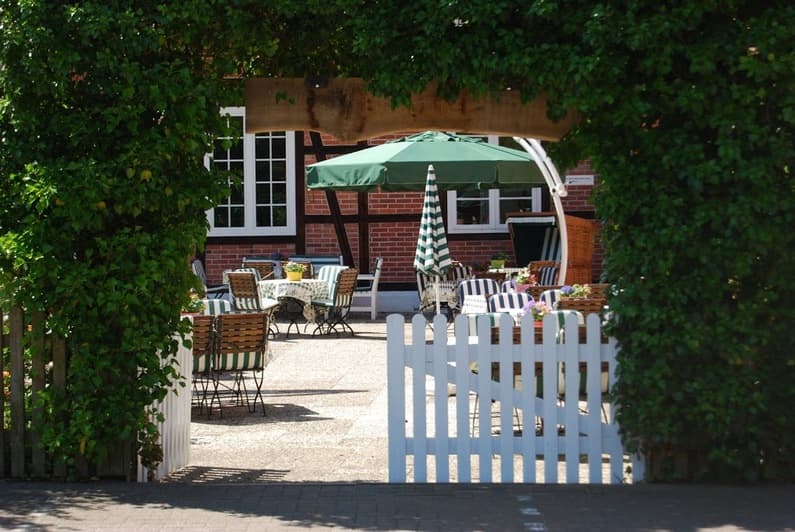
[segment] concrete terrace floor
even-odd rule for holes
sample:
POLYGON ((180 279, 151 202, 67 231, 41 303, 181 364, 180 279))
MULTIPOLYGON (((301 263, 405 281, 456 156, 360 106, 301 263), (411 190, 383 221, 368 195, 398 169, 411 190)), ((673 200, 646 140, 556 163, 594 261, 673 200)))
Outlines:
POLYGON ((190 466, 172 475, 169 480, 214 481, 365 481, 386 482, 387 475, 386 324, 383 317, 376 321, 351 320, 356 336, 311 336, 312 325, 307 333, 284 338, 285 324, 279 323, 282 334, 270 342, 274 357, 264 372, 263 392, 267 415, 258 407, 255 413, 249 413, 246 407, 224 406, 222 417, 215 408, 210 418, 194 406, 192 414, 190 466))

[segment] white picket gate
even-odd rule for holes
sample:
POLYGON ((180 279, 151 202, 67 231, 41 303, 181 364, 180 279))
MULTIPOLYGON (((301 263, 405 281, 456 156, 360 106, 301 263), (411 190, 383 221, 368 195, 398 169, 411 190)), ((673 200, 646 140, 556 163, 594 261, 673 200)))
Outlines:
POLYGON ((432 341, 426 341, 426 319, 421 315, 413 316, 408 340, 403 316, 395 314, 387 317, 389 482, 406 482, 409 472, 414 482, 522 482, 609 483, 642 481, 644 467, 638 456, 626 454, 620 440, 614 406, 603 399, 602 388, 615 382, 616 346, 614 338, 602 343, 599 317, 591 314, 586 321, 585 342, 580 344, 580 327, 575 316, 566 317, 565 334, 558 343, 558 325, 551 315, 543 322, 543 343, 536 343, 534 325, 530 317, 522 321, 520 342, 514 344, 512 319, 506 314, 499 323, 499 342, 492 343, 490 320, 485 316, 477 317, 477 336, 470 337, 468 317, 456 317, 453 337, 448 336, 445 316, 435 316, 432 341), (480 405, 476 419, 472 415, 476 403, 480 405), (521 375, 535 375, 522 382, 521 375), (584 371, 584 387, 579 381, 584 371), (493 371, 476 371, 490 367, 493 371))
MULTIPOLYGON (((176 356, 178 364, 178 372, 183 377, 182 382, 185 386, 173 381, 168 393, 158 407, 164 416, 164 421, 158 423, 160 435, 160 441, 163 451, 163 459, 154 473, 154 478, 161 479, 179 469, 187 466, 190 458, 191 400, 191 373, 193 365, 192 348, 186 348, 179 339, 180 344, 176 356)), ((139 457, 137 478, 138 482, 148 482, 149 469, 141 465, 139 457)))

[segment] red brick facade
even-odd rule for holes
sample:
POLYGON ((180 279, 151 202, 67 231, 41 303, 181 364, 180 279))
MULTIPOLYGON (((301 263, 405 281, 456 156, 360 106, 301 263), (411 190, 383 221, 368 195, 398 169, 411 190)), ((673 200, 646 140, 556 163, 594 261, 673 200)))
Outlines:
MULTIPOLYGON (((369 221, 369 232, 366 239, 371 264, 375 257, 382 256, 384 260, 381 283, 388 287, 390 283, 403 285, 415 282, 415 274, 412 266, 423 196, 422 192, 391 192, 387 193, 369 193, 366 197, 369 221), (380 221, 377 217, 386 215, 406 216, 405 220, 380 221)), ((299 223, 299 230, 303 224, 304 249, 296 250, 297 238, 271 237, 236 239, 208 239, 205 252, 205 263, 209 283, 219 283, 223 269, 239 267, 245 255, 269 255, 277 251, 286 256, 298 252, 304 254, 335 255, 341 254, 333 223, 299 223)), ((512 245, 508 234, 498 235, 448 235, 451 257, 466 264, 485 263, 494 252, 500 250, 512 253, 512 245)), ((567 186, 568 196, 562 199, 566 213, 592 213, 594 209, 590 198, 593 186, 567 186)), ((325 192, 305 190, 303 207, 299 206, 297 213, 299 220, 305 216, 330 216, 325 192)), ((359 195, 353 192, 337 192, 341 214, 357 219, 359 195)), ((345 223, 345 229, 357 268, 360 255, 359 223, 345 223)), ((602 249, 597 241, 593 262, 593 275, 596 280, 601 272, 602 249)), ((566 172, 567 175, 593 175, 590 165, 586 162, 566 172)), ((328 135, 321 135, 324 146, 340 145, 339 141, 328 135)), ((392 138, 399 138, 404 134, 396 134, 374 140, 369 144, 376 144, 392 138)), ((304 146, 311 150, 310 134, 304 133, 304 146)), ((304 156, 304 165, 315 162, 315 156, 304 156)), ((303 175, 298 175, 297 186, 304 186, 303 175)), ((299 163, 298 173, 303 174, 303 169, 299 163)))

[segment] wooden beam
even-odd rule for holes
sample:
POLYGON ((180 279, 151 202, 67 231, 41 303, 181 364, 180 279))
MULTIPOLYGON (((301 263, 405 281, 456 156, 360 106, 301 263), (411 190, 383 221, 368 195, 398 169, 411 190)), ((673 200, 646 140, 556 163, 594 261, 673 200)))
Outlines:
POLYGON ((305 130, 326 132, 343 141, 363 140, 395 132, 438 130, 530 137, 542 140, 560 140, 579 119, 573 109, 558 123, 547 118, 547 102, 544 95, 524 104, 518 91, 505 91, 490 96, 474 97, 464 90, 455 101, 449 102, 437 95, 435 84, 430 84, 423 92, 412 95, 410 107, 392 108, 389 98, 377 97, 367 92, 365 80, 358 78, 331 79, 324 87, 313 87, 302 78, 253 78, 246 81, 246 133, 253 133, 280 130, 305 130))
MULTIPOLYGON (((335 191, 326 189, 325 193, 330 212, 333 218, 333 223, 338 240, 341 254, 346 265, 353 267, 354 265, 352 251, 342 219, 341 209, 335 191)), ((310 138, 316 154, 317 161, 325 160, 325 153, 323 149, 322 137, 316 132, 310 132, 310 138)))

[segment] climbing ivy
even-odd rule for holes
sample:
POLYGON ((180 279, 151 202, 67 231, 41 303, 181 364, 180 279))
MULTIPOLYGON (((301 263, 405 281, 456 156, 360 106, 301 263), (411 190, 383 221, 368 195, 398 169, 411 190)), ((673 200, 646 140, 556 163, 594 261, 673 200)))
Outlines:
POLYGON ((553 117, 569 106, 581 112, 582 120, 560 144, 546 146, 561 166, 589 158, 601 181, 596 199, 597 213, 603 221, 607 279, 621 291, 608 302, 617 319, 611 328, 621 347, 617 386, 618 416, 626 444, 649 454, 657 478, 688 477, 749 480, 795 476, 795 424, 786 412, 795 399, 795 363, 789 333, 795 318, 793 307, 795 268, 795 186, 793 181, 795 101, 795 9, 788 2, 632 2, 463 2, 423 2, 390 18, 388 3, 378 3, 355 20, 355 48, 368 57, 362 67, 372 90, 402 104, 431 79, 438 79, 445 94, 456 95, 463 87, 479 94, 510 87, 529 99, 545 91, 553 104, 553 117), (667 469, 666 458, 691 457, 689 470, 667 469))
POLYGON ((43 442, 56 459, 72 465, 78 457, 97 464, 124 445, 137 441, 145 456, 158 457, 156 450, 143 448, 155 440, 157 412, 147 411, 154 399, 161 399, 176 375, 173 357, 179 344, 174 331, 185 331, 178 314, 195 282, 187 262, 207 236, 205 211, 223 198, 226 176, 210 174, 203 166, 203 157, 225 125, 217 111, 230 95, 241 94, 240 81, 224 81, 224 75, 239 71, 231 53, 212 43, 218 33, 227 38, 230 28, 217 22, 224 12, 215 2, 5 2, 0 3, 0 136, 0 265, 4 299, 32 311, 48 311, 48 327, 67 338, 69 360, 66 396, 60 397, 51 388, 38 399, 47 411, 43 442))

